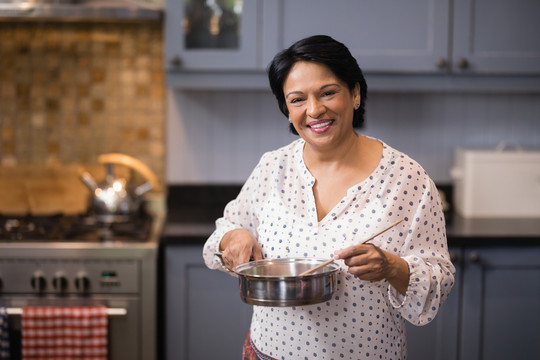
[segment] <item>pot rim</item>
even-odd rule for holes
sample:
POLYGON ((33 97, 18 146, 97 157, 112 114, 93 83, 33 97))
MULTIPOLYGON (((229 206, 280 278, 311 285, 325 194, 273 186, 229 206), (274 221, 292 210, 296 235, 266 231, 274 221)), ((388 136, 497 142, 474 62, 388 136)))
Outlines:
POLYGON ((280 280, 290 280, 303 279, 324 276, 337 271, 340 267, 339 265, 334 262, 327 265, 311 274, 301 276, 299 275, 272 275, 250 274, 243 273, 246 271, 259 266, 269 266, 273 264, 283 264, 299 262, 300 263, 306 263, 315 266, 324 262, 329 259, 313 258, 275 258, 273 259, 265 259, 253 261, 235 266, 234 272, 238 275, 246 278, 257 279, 280 280))

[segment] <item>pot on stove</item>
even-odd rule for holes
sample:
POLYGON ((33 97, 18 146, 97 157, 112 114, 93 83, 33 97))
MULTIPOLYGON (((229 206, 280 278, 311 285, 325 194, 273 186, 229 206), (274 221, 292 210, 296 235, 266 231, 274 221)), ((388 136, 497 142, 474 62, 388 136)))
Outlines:
POLYGON ((80 176, 81 181, 90 189, 89 208, 89 212, 95 214, 99 220, 106 223, 123 221, 137 214, 140 210, 144 200, 143 195, 151 190, 159 191, 160 187, 156 175, 142 162, 134 158, 124 154, 114 153, 104 154, 99 156, 98 162, 106 167, 106 175, 104 180, 98 183, 94 179, 90 173, 84 170, 81 171, 80 176), (144 177, 146 181, 142 185, 137 185, 133 182, 125 178, 116 176, 114 170, 114 165, 123 165, 135 171, 144 177))

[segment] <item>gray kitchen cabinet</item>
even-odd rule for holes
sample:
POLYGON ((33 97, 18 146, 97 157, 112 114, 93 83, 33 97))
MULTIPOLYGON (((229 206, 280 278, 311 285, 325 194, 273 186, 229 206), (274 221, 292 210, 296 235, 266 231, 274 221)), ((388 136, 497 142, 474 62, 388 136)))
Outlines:
POLYGON ((268 63, 276 52, 290 45, 298 39, 315 34, 327 34, 346 44, 364 72, 444 72, 444 61, 448 53, 449 0, 412 0, 408 1, 386 0, 382 1, 362 0, 340 0, 331 2, 324 0, 276 0, 264 2, 265 20, 266 13, 279 15, 275 19, 264 23, 265 47, 264 61, 268 63))
POLYGON ((252 307, 242 302, 239 295, 238 280, 227 274, 209 269, 205 266, 202 257, 202 245, 172 245, 166 247, 164 259, 165 263, 165 308, 164 312, 165 332, 165 351, 167 360, 187 360, 210 359, 236 360, 241 358, 243 342, 248 331, 251 318, 252 307))
MULTIPOLYGON (((540 246, 515 246, 503 244, 490 246, 454 245, 449 248, 456 270, 455 284, 451 294, 432 323, 419 327, 407 324, 409 358, 416 360, 475 360, 540 359, 540 246)), ((240 359, 242 347, 250 323, 252 307, 241 302, 238 292, 238 283, 236 279, 224 273, 207 269, 202 261, 202 244, 170 245, 165 248, 165 350, 167 360, 200 359, 240 359)))
POLYGON ((173 74, 177 71, 195 71, 254 70, 258 67, 259 23, 259 16, 261 4, 261 0, 254 0, 246 1, 236 0, 219 2, 202 0, 172 0, 166 2, 165 33, 165 68, 168 72, 173 74))
POLYGON ((424 327, 417 327, 407 324, 409 358, 416 360, 470 360, 540 359, 540 346, 538 341, 540 333, 540 247, 536 246, 466 246, 461 249, 454 247, 450 249, 451 254, 457 254, 455 263, 457 271, 455 287, 434 321, 424 327))
POLYGON ((413 72, 440 71, 440 62, 447 56, 448 14, 449 0, 438 1, 430 0, 395 1, 341 0, 330 2, 323 0, 264 0, 244 1, 240 19, 241 28, 238 48, 222 48, 213 45, 190 47, 186 32, 190 31, 188 9, 188 4, 196 4, 196 0, 166 2, 165 41, 165 68, 174 76, 176 72, 238 70, 245 71, 264 70, 275 54, 302 37, 318 34, 328 34, 343 42, 350 48, 353 55, 360 59, 362 68, 367 72, 413 72))
POLYGON ((460 339, 460 359, 498 360, 509 359, 540 359, 540 247, 536 246, 518 247, 503 246, 499 247, 466 247, 464 258, 460 339))
POLYGON ((469 0, 441 1, 429 0, 397 1, 343 0, 330 2, 323 0, 282 0, 263 3, 266 11, 269 6, 279 8, 268 12, 280 14, 276 23, 272 21, 266 23, 263 32, 266 41, 264 59, 268 63, 274 53, 302 37, 321 33, 330 35, 345 43, 366 73, 389 73, 393 72, 416 73, 458 73, 477 74, 482 73, 515 74, 540 73, 540 22, 537 17, 540 12, 540 2, 533 0, 469 0))
POLYGON ((536 20, 540 9, 540 2, 532 0, 411 0, 406 2, 395 0, 372 1, 368 0, 260 0, 223 2, 241 4, 234 20, 240 30, 223 43, 218 42, 222 12, 215 7, 221 2, 200 0, 166 1, 165 36, 165 64, 168 86, 172 88, 213 90, 234 89, 269 89, 265 69, 276 53, 302 37, 317 34, 329 34, 347 45, 365 72, 372 90, 441 90, 538 91, 540 87, 540 22, 536 20), (193 21, 188 8, 197 3, 214 4, 212 19, 202 28, 211 29, 210 33, 189 41, 193 21))
POLYGON ((534 0, 454 0, 454 18, 452 48, 452 63, 448 66, 458 73, 507 74, 540 74, 540 23, 539 19, 540 9, 540 1, 534 0))

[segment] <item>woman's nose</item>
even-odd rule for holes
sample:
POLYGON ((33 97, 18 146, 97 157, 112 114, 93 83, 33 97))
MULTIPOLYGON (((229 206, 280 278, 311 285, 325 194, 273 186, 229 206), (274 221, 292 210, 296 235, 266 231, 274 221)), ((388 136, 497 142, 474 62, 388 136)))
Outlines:
POLYGON ((312 118, 318 118, 325 112, 325 108, 324 106, 318 99, 314 98, 309 98, 311 99, 308 99, 307 111, 307 115, 311 117, 312 118))

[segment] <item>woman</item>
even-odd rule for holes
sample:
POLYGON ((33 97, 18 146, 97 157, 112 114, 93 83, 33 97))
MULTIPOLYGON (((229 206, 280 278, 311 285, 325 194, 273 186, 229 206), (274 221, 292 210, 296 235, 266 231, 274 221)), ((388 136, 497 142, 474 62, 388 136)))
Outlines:
POLYGON ((270 84, 282 112, 289 119, 291 131, 301 137, 285 147, 264 154, 237 197, 226 206, 223 217, 216 221, 216 229, 205 244, 203 255, 208 267, 225 271, 253 259, 289 257, 328 258, 333 256, 341 266, 337 289, 330 301, 314 305, 291 307, 254 307, 252 322, 244 350, 244 359, 272 358, 281 359, 406 359, 405 319, 418 326, 432 321, 453 286, 455 270, 449 258, 441 203, 434 183, 415 161, 381 141, 359 134, 355 130, 363 121, 367 86, 358 64, 344 45, 327 36, 314 36, 299 41, 277 55, 268 68, 270 84), (366 244, 359 244, 362 240, 400 219, 404 221, 366 244), (222 252, 223 264, 213 255, 218 251, 222 252))

